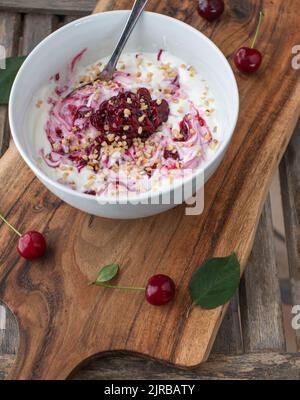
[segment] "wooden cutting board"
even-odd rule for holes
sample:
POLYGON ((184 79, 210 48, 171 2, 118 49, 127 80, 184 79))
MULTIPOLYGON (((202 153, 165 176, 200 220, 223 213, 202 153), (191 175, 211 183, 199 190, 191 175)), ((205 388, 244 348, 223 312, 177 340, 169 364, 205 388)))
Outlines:
MULTIPOLYGON (((208 35, 224 51, 231 63, 235 49, 246 43, 255 30, 259 11, 262 5, 266 15, 258 45, 264 55, 263 67, 256 75, 246 76, 236 73, 241 95, 241 111, 238 125, 231 145, 221 166, 205 188, 205 212, 200 216, 186 216, 181 206, 161 215, 135 221, 117 221, 93 217, 78 211, 63 203, 46 189, 34 176, 18 154, 13 143, 0 162, 0 188, 1 210, 20 231, 36 229, 44 232, 50 247, 47 257, 38 262, 30 263, 20 258, 16 251, 16 237, 3 223, 0 228, 0 298, 6 302, 18 319, 20 334, 20 348, 9 379, 65 379, 82 362, 100 353, 123 350, 173 363, 183 367, 192 367, 206 360, 226 309, 222 307, 211 311, 194 308, 186 320, 186 312, 191 303, 187 288, 192 273, 202 261, 211 256, 227 255, 235 250, 244 269, 250 252, 260 214, 272 176, 284 152, 299 116, 300 104, 300 72, 291 68, 292 47, 300 43, 298 11, 300 7, 300 0, 227 1, 227 12, 218 23, 209 24, 202 20, 196 12, 197 1, 177 0, 170 2, 151 0, 148 5, 151 10, 167 14, 185 21, 208 35), (172 276, 178 287, 176 302, 157 309, 144 301, 143 294, 109 290, 87 286, 100 267, 111 262, 121 263, 122 271, 117 282, 130 285, 143 286, 151 275, 160 272, 172 276)), ((114 0, 99 1, 97 12, 117 8, 114 0)), ((130 8, 131 1, 118 1, 118 9, 130 8)))

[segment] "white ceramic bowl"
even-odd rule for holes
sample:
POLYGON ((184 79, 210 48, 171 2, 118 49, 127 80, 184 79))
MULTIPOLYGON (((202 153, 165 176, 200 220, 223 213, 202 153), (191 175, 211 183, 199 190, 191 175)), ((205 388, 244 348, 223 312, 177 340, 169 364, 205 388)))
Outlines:
MULTIPOLYGON (((49 77, 62 70, 79 51, 86 47, 88 48, 83 61, 84 65, 88 65, 111 53, 120 35, 120 31, 124 25, 129 11, 113 11, 86 17, 68 24, 45 39, 33 50, 21 68, 17 76, 12 89, 9 106, 10 125, 14 141, 19 151, 27 164, 50 191, 69 204, 88 213, 100 216, 119 219, 138 218, 153 215, 174 207, 174 203, 168 204, 157 204, 159 193, 148 193, 136 196, 135 201, 143 200, 143 204, 134 204, 130 203, 122 204, 100 204, 95 196, 91 196, 77 192, 51 179, 38 167, 33 143, 34 135, 29 129, 26 116, 34 95, 37 91, 49 81, 49 77), (150 204, 144 204, 147 198, 150 204)), ((175 19, 155 13, 145 12, 138 23, 125 49, 130 52, 140 51, 155 52, 162 48, 177 56, 196 67, 206 79, 215 96, 220 130, 222 136, 221 143, 214 156, 206 166, 204 173, 205 182, 212 175, 221 162, 230 141, 237 122, 239 106, 239 99, 236 81, 231 68, 225 57, 212 41, 198 31, 186 24, 175 19)), ((182 191, 182 181, 173 187, 174 193, 182 191)), ((193 177, 193 181, 202 171, 198 170, 193 177)))

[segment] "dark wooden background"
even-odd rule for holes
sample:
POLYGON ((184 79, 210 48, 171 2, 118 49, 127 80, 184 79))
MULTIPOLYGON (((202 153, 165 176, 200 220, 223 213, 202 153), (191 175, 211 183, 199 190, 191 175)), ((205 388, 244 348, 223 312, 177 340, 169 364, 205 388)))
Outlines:
MULTIPOLYGON (((179 378, 202 379, 234 378, 245 379, 269 378, 274 379, 300 379, 300 357, 298 353, 291 354, 287 353, 284 327, 282 317, 282 302, 280 292, 280 283, 277 277, 277 264, 270 201, 269 197, 264 208, 247 270, 243 279, 239 294, 233 299, 224 320, 208 362, 193 371, 186 371, 152 361, 125 354, 109 355, 91 362, 76 373, 74 379, 144 379, 172 379, 179 378)), ((6 47, 9 55, 28 54, 37 43, 54 30, 77 17, 91 13, 96 2, 89 0, 72 1, 64 0, 47 1, 43 0, 0 0, 0 44, 6 47)), ((299 287, 300 275, 299 243, 300 235, 299 225, 300 207, 300 160, 296 155, 300 147, 300 124, 297 129, 280 166, 280 176, 291 283, 291 304, 300 304, 300 291, 299 287)), ((18 331, 16 321, 10 312, 4 306, 0 306, 0 378, 4 378, 14 360, 18 345, 18 331)), ((9 145, 10 135, 6 107, 0 107, 0 155, 4 154, 9 145)), ((248 13, 251 1, 228 1, 230 7, 238 13, 248 13)), ((300 348, 299 331, 297 346, 298 352, 300 348)))

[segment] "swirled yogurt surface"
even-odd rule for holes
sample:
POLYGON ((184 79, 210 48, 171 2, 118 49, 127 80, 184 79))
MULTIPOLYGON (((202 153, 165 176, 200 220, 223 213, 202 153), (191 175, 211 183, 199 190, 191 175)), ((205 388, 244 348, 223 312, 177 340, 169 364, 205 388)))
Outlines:
POLYGON ((49 84, 37 93, 30 115, 30 125, 34 132, 34 138, 39 165, 47 175, 72 189, 92 195, 110 195, 118 193, 130 193, 135 194, 161 190, 164 186, 182 178, 184 172, 191 171, 204 166, 212 156, 219 144, 218 112, 215 108, 214 96, 200 71, 164 50, 154 53, 126 53, 122 55, 112 81, 108 82, 98 81, 89 84, 103 68, 107 60, 103 59, 85 68, 80 68, 78 62, 84 58, 85 49, 71 61, 66 74, 59 72, 51 78, 49 84))

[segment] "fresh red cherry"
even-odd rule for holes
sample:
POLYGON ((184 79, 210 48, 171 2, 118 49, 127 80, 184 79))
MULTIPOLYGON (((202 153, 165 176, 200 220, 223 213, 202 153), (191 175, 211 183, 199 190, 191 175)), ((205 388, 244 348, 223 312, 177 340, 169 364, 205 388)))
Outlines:
POLYGON ((235 55, 234 60, 235 64, 240 71, 248 73, 253 73, 257 71, 260 67, 262 62, 263 57, 260 51, 254 48, 259 32, 262 21, 264 15, 263 12, 260 12, 259 22, 256 31, 251 47, 243 47, 238 50, 235 55))
POLYGON ((199 0, 198 11, 200 15, 201 16, 207 20, 211 22, 218 18, 223 14, 225 6, 224 5, 224 1, 222 0, 199 0))
POLYGON ((175 294, 175 285, 172 279, 166 275, 160 274, 151 277, 147 283, 146 288, 142 287, 135 287, 119 285, 116 285, 108 283, 107 284, 108 280, 103 281, 103 277, 102 276, 103 270, 108 268, 110 272, 113 266, 114 273, 109 280, 114 278, 118 272, 118 267, 116 271, 115 270, 116 263, 105 267, 99 272, 97 277, 95 281, 90 283, 92 285, 98 286, 111 289, 116 289, 128 291, 141 291, 145 292, 145 297, 148 302, 152 305, 156 306, 160 306, 168 303, 174 298, 175 294))
POLYGON ((0 217, 19 237, 18 243, 17 245, 17 249, 20 255, 26 259, 31 260, 42 257, 45 253, 46 249, 46 243, 45 239, 41 233, 34 231, 30 231, 22 235, 17 229, 8 222, 4 216, 0 212, 0 217))
POLYGON ((160 274, 158 275, 152 276, 149 280, 147 284, 145 293, 146 299, 150 304, 157 306, 163 305, 168 303, 174 298, 175 294, 175 285, 172 279, 165 275, 160 274))
POLYGON ((234 58, 234 61, 238 69, 244 72, 249 73, 253 73, 257 71, 260 67, 262 62, 262 55, 259 50, 253 48, 245 47, 241 47, 237 52, 234 58))
POLYGON ((33 260, 41 257, 45 254, 46 248, 46 242, 42 234, 38 232, 34 231, 30 231, 21 236, 18 241, 17 249, 20 255, 24 258, 29 260, 33 260))

